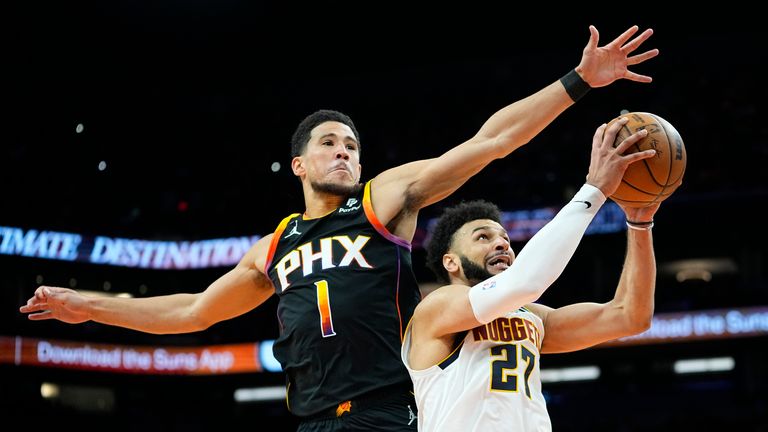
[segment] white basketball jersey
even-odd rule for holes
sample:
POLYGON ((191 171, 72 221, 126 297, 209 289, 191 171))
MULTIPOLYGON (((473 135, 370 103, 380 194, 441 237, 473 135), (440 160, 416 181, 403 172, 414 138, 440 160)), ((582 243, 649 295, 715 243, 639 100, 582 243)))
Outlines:
POLYGON ((414 383, 414 393, 418 408, 418 428, 419 432, 522 431, 551 431, 551 424, 541 389, 539 361, 541 342, 544 332, 542 320, 524 307, 492 322, 469 331, 463 341, 448 357, 438 364, 424 370, 414 370, 409 366, 408 355, 411 345, 410 326, 406 332, 401 355, 414 383))

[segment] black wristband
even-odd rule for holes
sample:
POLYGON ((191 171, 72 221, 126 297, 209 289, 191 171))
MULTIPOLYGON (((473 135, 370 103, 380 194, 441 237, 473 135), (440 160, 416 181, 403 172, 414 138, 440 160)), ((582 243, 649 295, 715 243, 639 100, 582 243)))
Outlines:
POLYGON ((646 226, 653 225, 653 220, 649 221, 636 221, 626 220, 627 223, 631 225, 638 226, 646 226))
POLYGON ((563 76, 560 80, 571 99, 576 102, 585 95, 591 88, 574 69, 563 76))
POLYGON ((631 229, 631 230, 642 231, 649 231, 654 227, 654 223, 653 222, 638 224, 640 223, 630 223, 628 220, 626 223, 627 227, 631 229))

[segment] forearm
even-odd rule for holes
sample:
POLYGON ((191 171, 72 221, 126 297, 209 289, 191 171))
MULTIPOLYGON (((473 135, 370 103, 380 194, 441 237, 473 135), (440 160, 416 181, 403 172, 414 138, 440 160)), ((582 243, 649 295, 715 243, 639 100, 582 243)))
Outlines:
POLYGON ((539 91, 500 110, 491 116, 480 129, 477 136, 481 138, 492 139, 494 154, 499 158, 503 157, 525 144, 538 134, 558 116, 574 103, 567 93, 562 83, 558 80, 539 91))
POLYGON ((652 238, 652 231, 628 229, 628 246, 623 270, 614 300, 619 306, 624 315, 630 334, 635 334, 647 329, 651 322, 654 309, 654 300, 656 277, 656 266, 652 238))
POLYGON ((649 328, 652 319, 654 299, 655 275, 656 271, 650 231, 637 231, 629 229, 628 244, 624 266, 614 298, 606 303, 578 303, 556 309, 548 313, 545 323, 546 338, 542 347, 542 353, 570 352, 592 346, 603 342, 637 334, 649 328))
POLYGON ((377 193, 374 197, 377 216, 386 224, 401 211, 402 206, 407 206, 412 210, 417 210, 440 200, 451 194, 469 179, 492 161, 506 156, 516 149, 528 142, 548 125, 561 113, 573 103, 561 82, 557 81, 534 94, 503 108, 491 116, 480 129, 477 134, 464 143, 449 150, 438 158, 411 163, 385 171, 374 179, 377 193), (389 205, 398 202, 402 205, 389 205))
POLYGON ((475 316, 480 323, 487 323, 509 311, 536 300, 560 275, 571 258, 591 221, 606 199, 600 190, 590 185, 584 185, 569 203, 546 225, 531 239, 508 269, 488 280, 470 289, 469 297, 475 316))
MULTIPOLYGON (((502 158, 528 142, 548 125, 561 113, 573 103, 561 82, 557 81, 534 94, 512 104, 495 113, 488 119, 475 136, 458 146, 451 149, 438 158, 409 164, 387 171, 376 177, 377 182, 381 185, 378 190, 390 189, 393 200, 401 199, 413 209, 418 209, 434 203, 448 196, 493 160, 502 158)), ((397 214, 401 207, 396 207, 397 214)))
POLYGON ((197 295, 193 294, 175 294, 171 295, 146 298, 116 298, 94 297, 88 298, 88 307, 90 319, 99 323, 127 328, 148 333, 163 334, 183 333, 197 331, 204 329, 208 326, 192 311, 197 295))

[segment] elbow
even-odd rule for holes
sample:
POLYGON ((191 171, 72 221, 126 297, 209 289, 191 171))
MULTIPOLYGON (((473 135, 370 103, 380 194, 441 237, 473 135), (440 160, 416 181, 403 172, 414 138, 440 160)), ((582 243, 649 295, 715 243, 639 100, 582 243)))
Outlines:
POLYGON ((194 327, 192 331, 202 331, 206 330, 212 326, 215 322, 201 318, 198 318, 195 322, 194 320, 193 327, 194 327))
POLYGON ((629 335, 634 335, 642 333, 646 331, 651 328, 653 315, 650 313, 639 316, 635 316, 631 318, 629 322, 628 329, 629 335))
POLYGON ((515 131, 508 130, 506 131, 502 131, 494 135, 483 134, 481 133, 475 136, 473 139, 478 145, 482 145, 486 150, 485 154, 495 160, 498 159, 503 159, 515 150, 528 142, 531 139, 525 140, 518 135, 515 131))
POLYGON ((215 323, 215 321, 208 319, 204 316, 197 313, 192 312, 187 316, 185 328, 185 332, 195 332, 207 330, 209 328, 215 323))
POLYGON ((637 323, 632 329, 632 333, 633 335, 640 334, 646 331, 651 328, 651 321, 649 318, 649 320, 637 323))
POLYGON ((533 137, 522 136, 514 131, 507 131, 494 138, 494 151, 493 153, 496 159, 502 159, 504 158, 517 149, 528 143, 533 137))
POLYGON ((608 303, 610 314, 614 317, 610 319, 617 325, 617 329, 619 333, 618 337, 624 337, 633 336, 644 332, 651 328, 654 310, 652 304, 647 307, 638 307, 638 305, 633 305, 620 302, 615 299, 608 303))

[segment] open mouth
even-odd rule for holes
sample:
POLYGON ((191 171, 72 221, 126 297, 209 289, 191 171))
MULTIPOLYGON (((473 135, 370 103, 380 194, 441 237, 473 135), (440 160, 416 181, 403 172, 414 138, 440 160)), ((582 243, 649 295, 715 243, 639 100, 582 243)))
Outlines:
POLYGON ((512 261, 510 256, 506 254, 500 254, 495 256, 494 256, 487 260, 486 263, 488 267, 499 270, 505 270, 510 266, 512 261))

